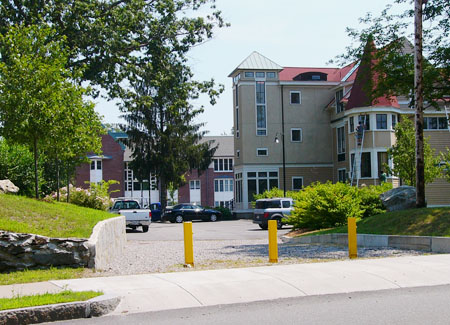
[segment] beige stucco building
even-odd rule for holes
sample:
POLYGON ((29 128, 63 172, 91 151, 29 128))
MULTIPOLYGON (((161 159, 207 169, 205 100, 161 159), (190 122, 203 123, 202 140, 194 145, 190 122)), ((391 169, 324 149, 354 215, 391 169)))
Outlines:
MULTIPOLYGON (((342 68, 322 68, 282 67, 257 52, 253 52, 229 74, 233 81, 234 145, 235 155, 235 212, 250 212, 253 195, 274 187, 289 190, 298 190, 316 181, 325 182, 329 180, 334 182, 350 180, 356 185, 378 184, 383 164, 391 164, 385 151, 395 143, 393 128, 400 119, 413 114, 406 98, 378 99, 368 105, 362 89, 365 76, 358 77, 359 64, 351 64, 342 68), (356 137, 359 123, 365 124, 364 139, 356 137)), ((426 121, 425 137, 430 136, 430 144, 438 151, 450 146, 450 136, 445 111, 426 111, 426 121)), ((440 179, 427 187, 427 199, 429 205, 450 205, 450 184, 440 179)), ((400 181, 394 177, 388 177, 388 181, 398 185, 400 181)))

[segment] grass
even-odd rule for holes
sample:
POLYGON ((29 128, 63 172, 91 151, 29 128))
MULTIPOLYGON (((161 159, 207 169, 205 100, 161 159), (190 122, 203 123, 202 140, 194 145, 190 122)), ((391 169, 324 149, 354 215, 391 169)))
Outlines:
POLYGON ((19 271, 7 273, 0 273, 0 285, 7 285, 25 283, 41 282, 46 281, 55 280, 70 279, 86 277, 85 276, 93 272, 89 269, 79 268, 53 268, 42 270, 29 270, 19 271))
MULTIPOLYGON (((390 212, 373 216, 368 218, 362 219, 357 222, 357 232, 361 234, 405 235, 416 236, 433 236, 450 237, 450 207, 440 207, 438 208, 428 208, 414 209, 390 212)), ((304 235, 317 235, 333 233, 347 233, 347 226, 340 227, 312 232, 304 235)))
POLYGON ((13 232, 38 234, 44 236, 69 238, 67 237, 84 238, 88 238, 91 234, 93 228, 98 222, 116 216, 107 212, 88 208, 81 207, 71 204, 59 202, 49 203, 19 196, 14 195, 0 194, 0 229, 13 232))
POLYGON ((73 291, 66 290, 59 293, 53 294, 48 293, 44 294, 25 296, 19 296, 12 298, 0 298, 0 310, 12 309, 29 307, 71 302, 80 301, 85 301, 103 294, 102 292, 90 291, 73 292, 73 291))

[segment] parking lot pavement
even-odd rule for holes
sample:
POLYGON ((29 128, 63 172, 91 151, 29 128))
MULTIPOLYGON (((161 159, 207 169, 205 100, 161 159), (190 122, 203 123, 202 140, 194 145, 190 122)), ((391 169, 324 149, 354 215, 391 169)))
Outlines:
MULTIPOLYGON (((194 240, 246 240, 267 239, 268 235, 267 230, 262 230, 257 224, 253 224, 251 220, 237 220, 210 222, 193 221, 194 240)), ((144 233, 139 229, 135 231, 127 230, 127 239, 130 241, 163 241, 167 240, 174 241, 183 240, 183 225, 181 224, 156 222, 151 224, 148 232, 144 233)), ((278 230, 278 235, 281 236, 289 232, 293 226, 284 225, 282 230, 278 230)))

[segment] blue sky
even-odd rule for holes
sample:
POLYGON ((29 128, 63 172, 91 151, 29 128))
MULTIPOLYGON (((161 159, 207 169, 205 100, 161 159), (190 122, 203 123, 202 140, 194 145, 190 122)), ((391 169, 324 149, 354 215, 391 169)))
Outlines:
MULTIPOLYGON (((329 60, 344 52, 346 47, 352 42, 346 35, 345 27, 359 27, 358 19, 368 12, 378 15, 385 6, 394 1, 382 0, 371 1, 365 0, 318 0, 314 1, 294 0, 216 0, 217 9, 222 10, 224 19, 232 26, 217 30, 215 37, 204 44, 193 49, 189 54, 190 63, 196 79, 201 80, 214 79, 225 86, 225 91, 218 100, 216 105, 211 106, 206 98, 202 98, 193 104, 205 106, 205 112, 195 121, 207 123, 203 129, 209 131, 208 135, 230 134, 233 123, 231 79, 226 76, 253 51, 257 51, 282 66, 299 66, 324 67, 329 60)), ((96 99, 96 110, 104 117, 104 121, 113 123, 124 122, 119 118, 120 112, 114 103, 96 99)))

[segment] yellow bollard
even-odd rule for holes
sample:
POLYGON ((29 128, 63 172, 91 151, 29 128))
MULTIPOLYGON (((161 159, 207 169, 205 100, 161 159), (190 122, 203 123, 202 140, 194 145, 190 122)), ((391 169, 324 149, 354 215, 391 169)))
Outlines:
POLYGON ((193 267, 194 265, 193 244, 193 239, 192 222, 185 222, 183 223, 184 231, 184 238, 185 258, 185 266, 189 265, 193 267))
POLYGON ((352 217, 348 217, 348 240, 349 258, 352 259, 357 258, 357 233, 356 218, 352 217))
POLYGON ((275 220, 269 220, 268 222, 268 226, 269 246, 269 262, 272 263, 278 263, 278 256, 277 235, 277 221, 275 220))

